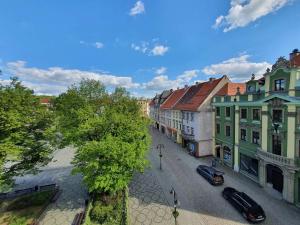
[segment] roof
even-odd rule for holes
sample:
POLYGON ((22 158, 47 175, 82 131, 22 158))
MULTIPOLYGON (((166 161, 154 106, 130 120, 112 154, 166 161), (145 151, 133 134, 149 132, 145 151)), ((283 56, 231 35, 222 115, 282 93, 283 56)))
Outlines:
POLYGON ((185 94, 175 106, 174 109, 182 110, 195 111, 197 110, 200 105, 204 102, 209 95, 224 77, 221 78, 213 80, 191 86, 187 92, 185 94))
POLYGON ((171 109, 182 97, 188 89, 187 88, 183 88, 181 89, 175 90, 167 99, 160 107, 162 109, 171 109))
POLYGON ((153 106, 155 104, 154 99, 155 98, 151 99, 150 104, 149 102, 149 106, 153 106))
POLYGON ((219 96, 233 96, 237 94, 237 88, 241 89, 240 90, 240 93, 243 94, 246 90, 246 84, 242 83, 228 83, 222 87, 218 92, 216 95, 219 96))
POLYGON ((40 101, 41 104, 50 104, 50 98, 41 98, 40 101))

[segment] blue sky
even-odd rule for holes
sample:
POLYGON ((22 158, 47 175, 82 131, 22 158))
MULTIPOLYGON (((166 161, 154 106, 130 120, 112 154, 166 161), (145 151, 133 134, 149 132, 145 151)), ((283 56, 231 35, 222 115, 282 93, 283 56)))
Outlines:
POLYGON ((83 78, 99 79, 111 90, 116 86, 123 86, 129 89, 133 95, 149 97, 164 89, 174 88, 226 74, 234 81, 245 81, 254 73, 259 76, 280 56, 287 56, 295 48, 300 48, 300 5, 299 0, 218 0, 203 1, 195 0, 110 0, 105 1, 93 0, 85 1, 79 0, 49 1, 27 0, 1 0, 0 28, 0 67, 3 72, 0 78, 2 83, 6 83, 10 76, 18 76, 25 84, 39 94, 58 94, 65 91, 67 87, 83 78))

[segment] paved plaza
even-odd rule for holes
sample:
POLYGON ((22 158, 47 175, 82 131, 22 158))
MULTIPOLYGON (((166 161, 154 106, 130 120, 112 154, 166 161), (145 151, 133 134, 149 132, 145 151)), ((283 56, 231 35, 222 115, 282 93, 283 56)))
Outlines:
POLYGON ((71 175, 72 166, 70 163, 73 157, 75 149, 71 148, 64 148, 66 149, 59 150, 55 152, 53 159, 46 167, 42 168, 42 171, 36 175, 28 175, 23 177, 17 178, 16 183, 16 189, 30 187, 37 185, 42 185, 52 183, 56 183, 62 191, 60 196, 55 203, 49 205, 41 217, 39 224, 42 225, 70 225, 72 222, 76 214, 77 213, 83 210, 85 200, 87 197, 86 191, 84 187, 81 182, 82 180, 80 175, 71 175))
POLYGON ((229 168, 218 165, 217 168, 225 172, 225 182, 223 186, 213 186, 196 173, 196 167, 200 164, 211 165, 211 158, 205 158, 197 159, 187 154, 187 152, 177 144, 156 130, 152 130, 153 144, 149 156, 151 167, 143 174, 137 174, 130 186, 130 216, 132 225, 143 224, 164 224, 162 225, 175 224, 171 212, 173 205, 173 199, 169 192, 172 186, 176 190, 180 203, 179 212, 178 225, 234 225, 249 224, 221 195, 223 188, 229 186, 245 192, 257 201, 264 208, 267 218, 262 224, 267 225, 300 225, 300 209, 273 196, 254 182, 242 175, 233 171, 229 168), (164 144, 162 163, 162 172, 159 168, 159 154, 156 148, 158 143, 164 144), (155 220, 157 213, 159 219, 155 220))

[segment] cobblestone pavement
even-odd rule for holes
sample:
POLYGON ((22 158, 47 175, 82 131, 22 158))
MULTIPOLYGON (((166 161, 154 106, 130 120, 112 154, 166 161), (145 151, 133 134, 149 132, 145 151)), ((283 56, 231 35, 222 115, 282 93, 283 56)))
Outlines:
POLYGON ((173 224, 173 221, 171 215, 171 210, 168 206, 169 204, 164 193, 155 176, 151 170, 147 170, 144 174, 136 174, 133 180, 130 185, 129 190, 129 208, 130 218, 131 225, 139 225, 162 224, 166 225, 173 224))
POLYGON ((17 178, 16 183, 16 189, 20 188, 31 187, 37 185, 49 184, 54 182, 59 185, 62 192, 60 196, 55 203, 49 205, 45 211, 41 216, 39 224, 42 225, 70 225, 75 217, 76 213, 80 212, 83 208, 85 199, 87 198, 86 191, 84 187, 81 183, 82 179, 80 175, 71 175, 72 166, 70 163, 73 157, 74 153, 74 148, 66 148, 55 152, 52 162, 51 162, 45 167, 41 169, 42 171, 36 175, 28 175, 23 177, 17 178))
MULTIPOLYGON (((234 225, 249 224, 221 195, 223 188, 227 186, 233 187, 241 191, 245 192, 253 198, 264 208, 267 218, 262 224, 265 225, 300 225, 300 210, 294 206, 289 204, 270 195, 267 191, 263 189, 256 183, 250 180, 241 174, 235 172, 229 168, 218 165, 217 168, 225 172, 225 183, 221 186, 212 186, 204 179, 196 173, 196 167, 200 164, 211 165, 211 158, 205 158, 197 159, 188 155, 186 151, 177 144, 156 130, 152 130, 153 144, 149 156, 150 161, 152 166, 150 172, 165 194, 166 201, 155 202, 163 208, 169 207, 169 203, 173 202, 172 196, 168 193, 172 186, 175 188, 180 202, 178 222, 179 225, 234 225), (159 154, 155 147, 159 143, 164 144, 162 163, 162 172, 159 168, 159 154)), ((148 210, 147 215, 151 212, 151 203, 156 201, 147 200, 151 202, 143 205, 143 198, 148 195, 143 193, 147 193, 147 181, 148 171, 144 175, 140 174, 136 179, 143 184, 144 192, 139 191, 140 195, 135 196, 135 201, 140 203, 135 205, 135 209, 131 206, 131 210, 136 212, 131 212, 131 220, 136 221, 132 214, 139 213, 145 206, 148 210)), ((148 215, 142 223, 133 222, 132 224, 156 224, 150 220, 148 215), (145 222, 148 217, 147 223, 145 222)), ((135 179, 131 186, 132 188, 136 182, 135 179)))

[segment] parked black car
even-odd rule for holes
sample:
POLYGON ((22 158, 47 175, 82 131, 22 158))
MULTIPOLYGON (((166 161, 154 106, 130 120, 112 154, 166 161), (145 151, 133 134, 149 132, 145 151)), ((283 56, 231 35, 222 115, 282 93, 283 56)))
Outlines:
POLYGON ((259 222, 264 221, 266 217, 264 211, 260 205, 258 204, 246 194, 244 192, 240 192, 235 189, 230 187, 225 187, 222 193, 222 194, 224 198, 228 201, 240 212, 241 212, 244 218, 251 222, 259 222))
POLYGON ((199 165, 197 168, 197 172, 206 179, 213 185, 222 185, 224 183, 223 172, 219 171, 212 167, 204 165, 199 165))

